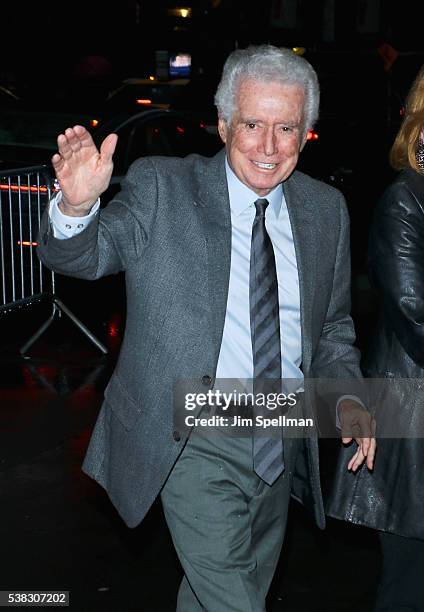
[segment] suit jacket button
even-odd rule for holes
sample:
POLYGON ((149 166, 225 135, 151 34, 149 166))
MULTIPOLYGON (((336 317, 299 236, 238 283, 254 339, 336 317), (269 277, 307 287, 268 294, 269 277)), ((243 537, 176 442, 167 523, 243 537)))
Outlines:
POLYGON ((208 375, 204 375, 201 380, 203 385, 205 385, 207 386, 211 384, 212 380, 212 378, 208 375))
POLYGON ((181 440, 181 436, 179 432, 180 431, 174 430, 173 433, 173 437, 174 441, 179 442, 181 440))

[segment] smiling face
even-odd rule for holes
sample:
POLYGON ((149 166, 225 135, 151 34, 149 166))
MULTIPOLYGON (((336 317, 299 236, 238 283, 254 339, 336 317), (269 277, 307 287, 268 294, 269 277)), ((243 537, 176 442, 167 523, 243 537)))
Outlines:
POLYGON ((300 152, 306 141, 303 112, 304 108, 304 94, 301 87, 294 85, 286 85, 276 82, 269 83, 246 78, 240 85, 236 101, 236 109, 229 125, 220 117, 218 127, 219 133, 226 146, 228 161, 232 169, 239 179, 259 196, 264 197, 275 187, 289 176, 296 166, 300 152))

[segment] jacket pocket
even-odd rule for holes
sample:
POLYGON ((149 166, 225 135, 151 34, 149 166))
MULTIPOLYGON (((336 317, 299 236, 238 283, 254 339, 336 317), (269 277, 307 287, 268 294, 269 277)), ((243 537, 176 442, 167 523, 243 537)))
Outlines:
POLYGON ((104 395, 106 402, 110 407, 113 412, 118 419, 127 430, 132 429, 141 411, 141 407, 130 397, 125 388, 116 374, 113 374, 111 379, 106 388, 104 395))

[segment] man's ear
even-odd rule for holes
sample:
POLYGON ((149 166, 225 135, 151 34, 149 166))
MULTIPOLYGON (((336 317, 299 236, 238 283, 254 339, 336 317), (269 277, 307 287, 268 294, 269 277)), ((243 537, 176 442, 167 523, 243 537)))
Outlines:
POLYGON ((225 144, 227 140, 227 135, 228 127, 226 122, 223 118, 219 118, 218 121, 218 131, 222 141, 225 144))
POLYGON ((308 131, 309 130, 307 130, 304 135, 300 146, 300 151, 302 151, 307 141, 308 131))

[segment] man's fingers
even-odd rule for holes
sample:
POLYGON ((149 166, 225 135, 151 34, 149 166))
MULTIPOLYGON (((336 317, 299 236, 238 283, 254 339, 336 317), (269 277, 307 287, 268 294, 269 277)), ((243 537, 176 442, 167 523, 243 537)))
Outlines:
POLYGON ((59 155, 65 160, 69 159, 72 155, 73 153, 72 149, 69 144, 66 134, 60 134, 57 139, 58 149, 59 155))
POLYGON ((67 138, 68 144, 69 146, 72 150, 74 152, 81 150, 82 146, 81 141, 76 135, 74 131, 70 129, 65 130, 65 135, 67 138))
POLYGON ((357 453, 355 453, 355 454, 351 459, 348 464, 347 468, 350 472, 352 469, 353 465, 356 460, 357 456, 357 453))
POLYGON ((376 447, 376 441, 375 437, 376 427, 376 421, 365 414, 360 417, 360 426, 361 432, 360 437, 355 439, 365 460, 369 469, 373 469, 374 459, 376 447))
POLYGON ((90 133, 84 126, 76 125, 73 129, 74 133, 78 138, 82 148, 92 147, 97 148, 90 133))
POLYGON ((115 150, 118 138, 117 134, 112 133, 107 136, 102 143, 100 149, 100 153, 102 158, 106 161, 111 161, 115 150))
POLYGON ((364 438, 360 438, 359 441, 357 440, 358 443, 361 448, 363 455, 366 457, 368 453, 370 447, 371 439, 370 437, 362 437, 364 438))
POLYGON ((372 438, 371 441, 369 450, 367 456, 367 461, 366 461, 368 469, 372 470, 374 466, 374 462, 376 450, 376 442, 375 438, 372 438))
POLYGON ((60 171, 63 167, 64 163, 64 161, 60 154, 56 153, 51 159, 52 164, 55 171, 56 172, 60 171))
POLYGON ((356 452, 351 459, 348 464, 348 470, 356 471, 356 470, 362 463, 364 459, 362 452, 360 447, 358 447, 356 452))
POLYGON ((89 132, 82 126, 76 125, 76 126, 67 128, 64 133, 59 135, 57 141, 59 153, 65 159, 69 159, 73 153, 78 153, 81 149, 91 147, 95 148, 93 140, 89 132))
POLYGON ((372 470, 374 465, 374 460, 376 449, 376 442, 375 438, 360 438, 356 440, 358 446, 356 452, 350 460, 348 464, 348 470, 356 471, 364 462, 366 459, 366 464, 369 469, 372 470))
POLYGON ((91 136, 88 130, 83 126, 77 124, 71 128, 76 136, 81 140, 84 140, 91 139, 91 136))
POLYGON ((364 454, 361 446, 358 446, 356 453, 354 455, 349 462, 348 467, 348 469, 354 471, 354 472, 364 463, 365 459, 366 458, 364 454))
MULTIPOLYGON (((76 126, 67 128, 63 134, 60 134, 57 140, 58 145, 59 155, 65 160, 69 160, 74 154, 78 154, 81 150, 93 147, 93 152, 98 153, 91 135, 83 126, 76 125, 76 126)), ((115 150, 118 137, 116 134, 109 134, 102 143, 100 148, 100 152, 102 160, 107 163, 112 161, 112 157, 115 150)))
POLYGON ((65 131, 65 136, 69 145, 73 152, 79 152, 83 147, 86 148, 91 146, 94 144, 91 136, 87 130, 82 126, 77 125, 71 128, 67 128, 65 131))

